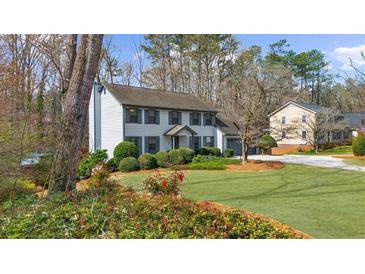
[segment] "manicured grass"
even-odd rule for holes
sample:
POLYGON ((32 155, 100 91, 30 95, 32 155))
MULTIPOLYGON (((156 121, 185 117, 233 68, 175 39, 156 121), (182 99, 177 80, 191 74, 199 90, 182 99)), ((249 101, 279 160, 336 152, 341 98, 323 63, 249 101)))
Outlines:
POLYGON ((343 159, 344 162, 351 165, 365 166, 365 160, 357 159, 343 159))
POLYGON ((315 151, 307 151, 290 153, 290 154, 299 155, 337 155, 348 154, 352 155, 353 154, 351 146, 339 146, 337 147, 336 147, 315 153, 315 151))
MULTIPOLYGON (((220 171, 187 171, 187 177, 182 187, 182 195, 186 198, 194 200, 207 200, 214 201, 234 207, 240 208, 265 215, 290 225, 317 238, 365 238, 365 181, 364 173, 335 169, 320 168, 300 165, 288 165, 280 170, 264 172, 245 172, 224 170, 220 171)), ((145 174, 131 174, 121 180, 123 184, 139 189, 145 174)))

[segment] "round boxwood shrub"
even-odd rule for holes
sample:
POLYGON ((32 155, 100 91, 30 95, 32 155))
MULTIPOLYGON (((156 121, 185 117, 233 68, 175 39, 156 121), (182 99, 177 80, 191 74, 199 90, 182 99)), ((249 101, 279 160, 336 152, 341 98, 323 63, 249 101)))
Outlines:
POLYGON ((259 139, 258 146, 265 151, 264 152, 264 153, 269 154, 271 153, 271 148, 273 147, 277 147, 277 144, 274 138, 268 134, 263 134, 259 139))
POLYGON ((189 148, 185 147, 181 147, 183 148, 179 148, 180 151, 185 160, 186 163, 191 162, 191 161, 193 158, 195 154, 193 150, 189 148))
POLYGON ((141 169, 146 169, 144 170, 153 169, 157 167, 156 159, 153 155, 149 153, 146 153, 139 156, 138 161, 139 164, 141 169))
POLYGON ((185 159, 180 149, 176 149, 169 151, 169 153, 168 153, 171 163, 175 165, 181 165, 185 163, 185 159))
POLYGON ((131 142, 125 141, 123 141, 116 146, 113 152, 114 160, 117 166, 118 165, 119 166, 120 161, 125 158, 127 157, 131 157, 138 158, 139 154, 139 150, 135 144, 131 142))
POLYGON ((168 167, 170 163, 169 158, 169 156, 167 152, 161 151, 157 153, 154 156, 156 160, 157 166, 160 167, 168 167))
POLYGON ((224 152, 224 156, 228 158, 231 157, 233 157, 234 151, 233 149, 225 149, 224 152))
POLYGON ((114 160, 114 158, 109 159, 106 163, 107 169, 111 172, 112 172, 116 171, 118 167, 117 166, 114 160))
POLYGON ((353 154, 356 156, 364 156, 365 154, 365 133, 361 133, 353 139, 352 146, 353 154))
POLYGON ((139 169, 139 165, 137 159, 133 157, 127 157, 123 159, 119 162, 118 168, 121 171, 127 172, 134 171, 139 169))
POLYGON ((207 147, 205 146, 203 147, 199 150, 197 154, 206 155, 220 156, 221 152, 219 148, 213 147, 207 147))

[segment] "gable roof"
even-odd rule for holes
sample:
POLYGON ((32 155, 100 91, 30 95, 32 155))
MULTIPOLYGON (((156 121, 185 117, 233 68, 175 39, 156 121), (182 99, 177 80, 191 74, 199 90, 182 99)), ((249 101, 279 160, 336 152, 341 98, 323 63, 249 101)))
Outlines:
POLYGON ((216 117, 216 122, 217 128, 218 126, 220 130, 227 135, 238 135, 238 133, 237 129, 232 122, 225 118, 224 114, 220 113, 218 113, 216 117))
POLYGON ((288 102, 279 108, 268 115, 269 116, 271 116, 284 108, 289 105, 292 104, 297 106, 308 111, 315 113, 322 111, 328 111, 329 109, 329 108, 321 106, 314 104, 305 103, 292 101, 290 101, 288 102))
POLYGON ((188 93, 178 92, 172 92, 153 89, 136 87, 114 84, 108 84, 103 84, 112 95, 123 105, 157 108, 169 109, 186 110, 203 111, 212 112, 218 112, 215 108, 192 94, 188 93))
POLYGON ((189 131, 192 135, 197 135, 197 133, 188 126, 186 125, 176 125, 164 133, 163 135, 168 136, 177 136, 179 132, 180 132, 185 129, 185 130, 189 131))
POLYGON ((346 113, 342 113, 341 115, 343 115, 345 120, 346 126, 349 128, 353 129, 357 129, 361 128, 365 126, 364 122, 365 118, 365 112, 350 112, 346 113))

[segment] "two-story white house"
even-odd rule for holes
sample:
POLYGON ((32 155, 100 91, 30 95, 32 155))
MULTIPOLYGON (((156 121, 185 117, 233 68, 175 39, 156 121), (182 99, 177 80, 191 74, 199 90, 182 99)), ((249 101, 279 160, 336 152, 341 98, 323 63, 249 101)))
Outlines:
POLYGON ((109 157, 113 157, 113 151, 116 145, 123 141, 133 141, 139 149, 140 153, 153 153, 181 147, 189 147, 196 150, 203 146, 220 147, 222 152, 224 148, 223 139, 223 133, 217 131, 216 122, 217 110, 213 107, 191 94, 179 92, 169 92, 151 89, 112 84, 95 84, 92 93, 89 106, 89 147, 91 152, 97 149, 106 149, 109 157))

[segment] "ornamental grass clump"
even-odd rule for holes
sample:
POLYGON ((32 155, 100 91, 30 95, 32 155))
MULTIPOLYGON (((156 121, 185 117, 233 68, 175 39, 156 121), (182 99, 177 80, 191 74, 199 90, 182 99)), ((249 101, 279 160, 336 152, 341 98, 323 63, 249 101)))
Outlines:
POLYGON ((184 182, 185 175, 183 171, 174 171, 174 172, 162 174, 158 173, 151 175, 145 178, 143 182, 143 190, 153 195, 159 195, 163 194, 178 195, 180 192, 180 185, 184 182))

